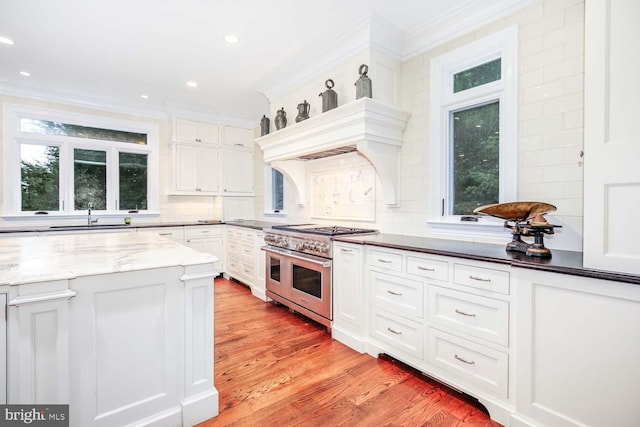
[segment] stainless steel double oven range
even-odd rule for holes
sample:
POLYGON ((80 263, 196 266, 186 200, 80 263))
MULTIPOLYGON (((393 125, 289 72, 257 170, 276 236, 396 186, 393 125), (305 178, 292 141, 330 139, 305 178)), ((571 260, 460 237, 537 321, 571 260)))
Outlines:
POLYGON ((375 234, 378 230, 332 226, 320 226, 312 224, 277 226, 264 230, 266 246, 262 248, 266 254, 266 296, 308 317, 330 329, 332 318, 332 237, 359 234, 375 234))

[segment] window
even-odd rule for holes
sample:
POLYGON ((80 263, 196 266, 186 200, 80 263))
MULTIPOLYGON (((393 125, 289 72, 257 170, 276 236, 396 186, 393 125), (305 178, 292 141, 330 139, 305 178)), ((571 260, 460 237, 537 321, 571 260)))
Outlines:
MULTIPOLYGON (((460 225, 462 217, 472 214, 474 209, 482 205, 514 200, 516 196, 517 160, 517 126, 515 112, 517 108, 516 98, 517 28, 510 28, 434 59, 431 65, 430 196, 430 222, 435 231, 448 232, 460 225)), ((480 222, 491 223, 491 218, 482 218, 480 222)), ((469 223, 461 224, 468 228, 469 223)))
POLYGON ((158 208, 157 179, 148 179, 157 173, 158 153, 158 131, 157 126, 136 122, 9 105, 4 106, 4 189, 6 196, 4 210, 5 216, 21 216, 46 213, 60 216, 80 213, 84 214, 89 203, 104 214, 134 211, 147 213, 158 208))
POLYGON ((271 167, 267 166, 265 169, 265 212, 268 214, 279 214, 283 212, 284 206, 284 178, 281 172, 271 167))

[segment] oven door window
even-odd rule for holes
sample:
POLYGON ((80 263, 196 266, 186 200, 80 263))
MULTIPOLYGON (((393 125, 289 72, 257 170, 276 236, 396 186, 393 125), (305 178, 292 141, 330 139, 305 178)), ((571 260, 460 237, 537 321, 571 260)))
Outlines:
POLYGON ((281 260, 278 258, 273 257, 269 257, 269 276, 272 281, 280 283, 281 279, 281 260))
POLYGON ((322 272, 310 269, 294 264, 292 273, 293 275, 292 285, 295 289, 318 298, 322 298, 322 272))

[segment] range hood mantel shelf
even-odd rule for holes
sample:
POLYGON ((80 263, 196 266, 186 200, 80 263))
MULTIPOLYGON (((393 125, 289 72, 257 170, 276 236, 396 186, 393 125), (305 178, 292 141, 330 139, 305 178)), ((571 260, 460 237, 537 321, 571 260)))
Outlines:
POLYGON ((370 98, 362 98, 355 101, 259 138, 255 140, 263 152, 265 161, 286 175, 296 186, 298 203, 303 204, 305 199, 304 194, 304 160, 329 156, 356 150, 371 162, 381 180, 385 204, 398 205, 399 169, 398 153, 402 145, 403 133, 410 114, 397 108, 370 98))

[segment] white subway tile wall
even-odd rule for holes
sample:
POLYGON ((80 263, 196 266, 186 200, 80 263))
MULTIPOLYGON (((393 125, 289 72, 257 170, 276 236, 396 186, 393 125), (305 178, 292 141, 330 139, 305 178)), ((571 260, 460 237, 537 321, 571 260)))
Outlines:
POLYGON ((402 80, 402 107, 413 112, 405 135, 401 158, 403 173, 401 183, 401 207, 391 215, 377 215, 384 231, 393 229, 403 233, 429 235, 429 228, 424 226, 428 211, 428 179, 429 127, 428 106, 430 61, 443 53, 457 48, 494 32, 516 24, 519 28, 518 133, 518 200, 539 200, 555 204, 559 210, 553 215, 547 215, 552 223, 564 226, 547 242, 550 247, 574 250, 582 250, 582 165, 580 155, 583 145, 583 69, 584 5, 582 0, 548 0, 538 2, 514 14, 408 61, 404 64, 402 80), (399 225, 395 220, 400 212, 409 214, 410 222, 405 217, 399 225), (404 207, 410 202, 410 211, 404 207))

